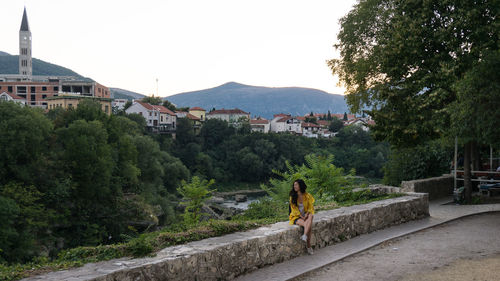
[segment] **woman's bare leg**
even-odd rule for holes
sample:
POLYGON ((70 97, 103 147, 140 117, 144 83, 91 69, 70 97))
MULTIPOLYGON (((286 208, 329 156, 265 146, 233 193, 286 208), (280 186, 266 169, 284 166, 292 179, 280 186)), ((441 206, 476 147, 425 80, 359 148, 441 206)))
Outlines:
POLYGON ((308 236, 307 240, 308 239, 309 241, 309 236, 311 224, 307 222, 309 221, 308 220, 298 219, 296 222, 296 224, 304 227, 304 234, 308 236))
POLYGON ((310 248, 311 248, 311 242, 310 244, 312 228, 313 216, 314 215, 310 214, 309 215, 305 222, 308 227, 307 229, 307 233, 305 230, 305 232, 307 236, 307 247, 310 248))

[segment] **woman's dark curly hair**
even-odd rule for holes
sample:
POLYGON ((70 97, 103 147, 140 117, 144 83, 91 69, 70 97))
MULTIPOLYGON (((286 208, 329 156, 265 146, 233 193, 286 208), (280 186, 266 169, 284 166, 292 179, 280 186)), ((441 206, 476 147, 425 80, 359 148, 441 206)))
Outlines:
POLYGON ((292 199, 292 203, 297 206, 298 206, 297 202, 298 198, 298 193, 295 191, 293 186, 296 181, 299 185, 301 193, 305 194, 307 187, 305 183, 302 179, 296 179, 292 185, 292 186, 291 190, 289 194, 292 199))

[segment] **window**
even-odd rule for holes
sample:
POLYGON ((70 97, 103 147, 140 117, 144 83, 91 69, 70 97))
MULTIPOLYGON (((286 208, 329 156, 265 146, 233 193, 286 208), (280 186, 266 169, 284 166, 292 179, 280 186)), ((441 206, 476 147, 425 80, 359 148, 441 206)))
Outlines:
POLYGON ((35 93, 36 92, 35 87, 31 87, 31 90, 30 88, 31 93, 35 93))
POLYGON ((44 100, 47 96, 48 95, 42 95, 42 97, 44 100))
POLYGON ((18 86, 17 89, 17 93, 26 93, 27 91, 27 90, 26 86, 18 86))
POLYGON ((72 103, 69 103, 68 106, 68 108, 73 108, 73 107, 72 103))
POLYGON ((156 113, 155 111, 154 116, 157 116, 157 112, 156 113))
POLYGON ((53 90, 57 92, 59 87, 58 86, 54 86, 53 89, 53 90))
POLYGON ((149 116, 152 116, 152 112, 149 112, 149 116))
POLYGON ((109 106, 107 105, 105 105, 105 113, 108 113, 109 111, 109 106))
POLYGON ((101 93, 101 88, 98 88, 98 93, 101 93))
POLYGON ((31 101, 35 101, 36 99, 36 97, 33 93, 31 96, 31 101))
POLYGON ((47 91, 47 87, 43 86, 45 87, 42 87, 42 91, 47 91))
POLYGON ((138 113, 142 116, 143 115, 142 112, 140 112, 138 113))
POLYGON ((163 116, 161 116, 161 122, 163 122, 163 116))
POLYGON ((13 87, 12 86, 8 86, 8 92, 12 92, 11 93, 13 92, 13 87))

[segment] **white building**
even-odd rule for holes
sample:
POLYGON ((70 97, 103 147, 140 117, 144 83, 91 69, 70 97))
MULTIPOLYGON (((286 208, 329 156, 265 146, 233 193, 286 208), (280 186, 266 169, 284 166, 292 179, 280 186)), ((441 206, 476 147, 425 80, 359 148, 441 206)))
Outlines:
POLYGON ((214 110, 210 112, 206 115, 206 119, 219 119, 227 122, 231 125, 237 127, 242 120, 246 122, 250 121, 250 113, 245 112, 237 108, 233 109, 228 109, 214 110))
POLYGON ((0 95, 0 101, 12 101, 16 103, 23 104, 21 105, 26 105, 26 99, 24 99, 14 94, 13 94, 6 92, 2 92, 0 95))
POLYGON ((271 124, 270 128, 272 132, 280 133, 281 132, 290 132, 296 134, 302 134, 302 132, 301 121, 298 119, 286 114, 277 114, 276 116, 275 114, 273 120, 271 120, 271 124))
POLYGON ((250 120, 251 131, 254 132, 268 133, 270 130, 270 124, 269 120, 260 118, 256 119, 254 119, 250 120))
POLYGON ((320 126, 316 124, 312 123, 303 123, 301 124, 303 135, 304 136, 312 138, 318 138, 318 134, 320 131, 320 126))
POLYGON ((146 123, 149 130, 153 132, 157 132, 161 133, 163 132, 167 133, 175 131, 176 127, 177 117, 175 113, 163 106, 159 105, 153 105, 139 101, 135 101, 129 108, 124 111, 128 114, 135 113, 141 115, 146 119, 146 123))
POLYGON ((127 103, 128 99, 114 99, 112 102, 112 107, 118 110, 123 110, 126 103, 127 103))

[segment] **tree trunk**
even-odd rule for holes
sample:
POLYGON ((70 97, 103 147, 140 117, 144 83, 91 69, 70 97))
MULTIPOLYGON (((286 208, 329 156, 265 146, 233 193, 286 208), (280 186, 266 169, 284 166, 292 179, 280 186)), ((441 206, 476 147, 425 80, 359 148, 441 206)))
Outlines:
POLYGON ((468 141, 465 145, 464 150, 464 188, 465 202, 470 204, 472 195, 471 168, 471 157, 472 143, 468 141))
MULTIPOLYGON (((472 171, 477 171, 482 170, 481 163, 479 148, 479 147, 476 141, 473 141, 471 144, 471 151, 472 171)), ((478 190, 479 182, 476 181, 471 183, 472 189, 473 190, 478 190)), ((478 178, 473 176, 472 176, 472 178, 478 178)))

